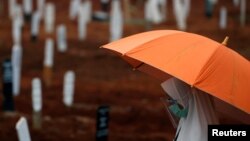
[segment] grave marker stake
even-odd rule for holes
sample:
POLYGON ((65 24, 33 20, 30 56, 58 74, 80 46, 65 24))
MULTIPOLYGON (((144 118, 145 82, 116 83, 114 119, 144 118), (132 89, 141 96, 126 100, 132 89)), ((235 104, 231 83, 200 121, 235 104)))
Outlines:
POLYGON ((75 77, 75 73, 73 71, 70 71, 66 72, 66 73, 64 77, 64 81, 63 94, 63 100, 64 104, 68 107, 71 107, 73 102, 74 97, 74 93, 75 77))
POLYGON ((55 17, 55 7, 53 3, 47 3, 45 9, 45 18, 44 16, 45 22, 45 29, 46 33, 50 34, 52 33, 54 29, 55 17))
POLYGON ((34 78, 32 81, 32 98, 33 114, 33 128, 38 129, 40 129, 42 124, 41 118, 42 102, 42 93, 41 82, 39 78, 34 78))
POLYGON ((54 49, 54 43, 52 39, 47 39, 46 42, 45 50, 44 55, 45 55, 44 58, 44 63, 43 78, 46 86, 49 86, 47 87, 51 86, 52 80, 52 75, 53 75, 52 71, 53 65, 54 49))
POLYGON ((112 0, 111 12, 110 21, 110 41, 114 41, 120 39, 122 37, 123 31, 123 20, 121 6, 120 0, 112 0))
POLYGON ((37 11, 40 18, 41 20, 43 16, 44 16, 45 8, 45 0, 37 0, 37 11))
POLYGON ((109 115, 109 110, 110 110, 109 106, 100 106, 97 111, 97 120, 96 124, 97 122, 96 127, 97 125, 96 129, 97 127, 96 134, 96 141, 107 141, 108 139, 108 131, 109 115))
POLYGON ((67 31, 65 25, 59 25, 57 28, 57 47, 59 52, 65 52, 67 49, 67 31))
POLYGON ((2 65, 3 75, 2 79, 3 85, 2 91, 3 89, 3 111, 6 112, 14 112, 14 108, 13 91, 13 87, 12 89, 13 83, 13 78, 12 74, 13 74, 12 70, 12 66, 11 61, 10 59, 6 59, 6 61, 5 59, 2 65))
POLYGON ((31 141, 29 130, 28 125, 26 118, 22 117, 21 117, 18 122, 17 121, 16 127, 18 138, 19 141, 31 141))
POLYGON ((226 7, 221 7, 220 12, 220 16, 219 25, 220 29, 226 29, 227 25, 227 11, 226 7))
POLYGON ((19 45, 17 44, 13 46, 12 51, 12 57, 11 55, 13 74, 13 92, 14 96, 15 96, 19 95, 20 91, 21 75, 22 53, 22 47, 19 45))
POLYGON ((40 19, 41 17, 39 12, 37 11, 33 13, 32 18, 31 33, 31 40, 34 42, 37 40, 39 32, 40 19))
POLYGON ((87 29, 87 25, 88 21, 86 16, 85 13, 86 15, 88 8, 87 10, 87 6, 85 2, 81 4, 79 8, 78 19, 78 34, 79 40, 83 41, 84 40, 86 39, 87 29))

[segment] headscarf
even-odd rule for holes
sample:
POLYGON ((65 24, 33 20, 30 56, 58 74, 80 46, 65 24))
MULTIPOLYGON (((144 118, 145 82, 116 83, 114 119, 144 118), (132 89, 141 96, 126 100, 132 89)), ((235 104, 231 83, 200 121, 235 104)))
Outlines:
POLYGON ((177 141, 207 141, 208 137, 207 136, 208 125, 214 124, 218 124, 218 119, 216 115, 215 111, 210 98, 208 94, 202 91, 195 88, 192 88, 187 84, 175 78, 170 78, 161 84, 162 87, 167 94, 173 99, 177 100, 177 102, 185 108, 188 108, 188 114, 186 118, 182 118, 180 119, 176 134, 178 134, 178 136, 177 141))

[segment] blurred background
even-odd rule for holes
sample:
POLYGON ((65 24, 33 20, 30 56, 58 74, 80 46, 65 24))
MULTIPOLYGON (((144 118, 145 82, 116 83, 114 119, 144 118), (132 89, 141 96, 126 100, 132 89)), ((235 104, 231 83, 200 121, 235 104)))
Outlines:
MULTIPOLYGON (((113 141, 171 141, 175 133, 175 130, 170 121, 164 105, 159 99, 165 95, 160 85, 160 82, 153 78, 138 71, 134 71, 129 65, 117 56, 103 49, 100 49, 101 46, 110 42, 112 34, 110 31, 113 26, 110 26, 112 18, 112 1, 101 1, 105 4, 103 6, 100 0, 90 0, 91 6, 91 11, 89 15, 84 11, 70 17, 70 13, 72 0, 45 0, 45 6, 48 2, 54 6, 54 23, 52 31, 46 31, 46 16, 53 14, 43 14, 40 17, 38 32, 31 33, 32 29, 33 19, 28 17, 38 9, 38 0, 32 0, 32 13, 25 13, 23 6, 24 0, 16 0, 16 4, 21 5, 21 10, 16 15, 24 16, 24 23, 21 27, 18 44, 22 49, 22 56, 20 76, 20 91, 17 96, 13 96, 14 102, 14 110, 6 112, 3 106, 4 94, 0 95, 0 141, 14 141, 18 140, 17 133, 15 127, 16 123, 20 117, 25 116, 28 121, 31 139, 35 141, 67 141, 72 140, 76 141, 85 140, 91 141, 96 139, 96 126, 97 110, 99 106, 106 105, 110 106, 109 117, 108 140, 113 141), (40 78, 42 83, 41 86, 42 95, 41 128, 33 128, 33 118, 34 114, 32 106, 32 82, 33 78, 40 78), (74 96, 73 103, 69 106, 64 104, 63 99, 64 75, 69 70, 73 71, 75 75, 74 96), (54 39, 54 55, 53 67, 49 66, 49 75, 46 77, 46 65, 44 65, 44 54, 47 39, 54 39), (63 51, 57 50, 59 45, 57 31, 58 25, 63 25, 66 29, 66 38, 67 50, 63 51), (90 20, 82 25, 86 27, 86 38, 80 37, 80 33, 79 25, 80 15, 90 16, 90 20), (50 79, 48 83, 46 79, 50 79)), ((158 7, 162 17, 158 20, 145 15, 146 11, 145 6, 148 1, 144 0, 120 0, 120 18, 113 18, 121 21, 114 24, 115 25, 122 23, 121 27, 122 33, 117 33, 119 38, 143 32, 153 30, 160 30, 164 29, 181 30, 199 34, 210 38, 218 42, 222 42, 226 36, 229 36, 229 41, 227 46, 248 59, 250 56, 249 40, 250 36, 250 13, 249 8, 250 4, 247 0, 243 6, 246 10, 242 20, 241 1, 229 0, 190 0, 190 8, 185 12, 183 8, 180 12, 186 13, 186 28, 179 27, 176 20, 178 15, 175 11, 173 0, 164 1, 158 7), (221 21, 221 9, 226 9, 226 21, 221 21)), ((11 58, 13 46, 17 44, 13 36, 15 16, 9 14, 10 8, 9 4, 10 0, 0 0, 0 60, 1 64, 6 58, 11 58)), ((240 111, 236 111, 235 114, 227 114, 236 110, 232 107, 226 109, 222 107, 230 107, 224 103, 218 105, 218 112, 221 123, 230 124, 237 124, 250 123, 249 116, 240 111)), ((3 71, 1 71, 0 80, 0 91, 3 92, 3 71)), ((51 11, 45 8, 43 13, 51 11)), ((158 15, 151 14, 153 18, 158 15)), ((82 4, 87 1, 81 0, 82 4)))

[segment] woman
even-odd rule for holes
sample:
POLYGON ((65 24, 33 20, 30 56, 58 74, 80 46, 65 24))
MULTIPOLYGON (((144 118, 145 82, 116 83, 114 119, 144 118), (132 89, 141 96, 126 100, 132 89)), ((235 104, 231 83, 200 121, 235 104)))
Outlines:
POLYGON ((202 91, 190 86, 187 84, 175 78, 171 78, 162 83, 161 85, 165 92, 174 100, 178 102, 178 104, 182 106, 183 108, 178 107, 178 105, 174 103, 169 108, 172 113, 174 113, 180 118, 179 122, 174 141, 207 141, 208 139, 207 135, 208 125, 214 124, 218 124, 218 119, 215 113, 214 107, 208 94, 202 91))

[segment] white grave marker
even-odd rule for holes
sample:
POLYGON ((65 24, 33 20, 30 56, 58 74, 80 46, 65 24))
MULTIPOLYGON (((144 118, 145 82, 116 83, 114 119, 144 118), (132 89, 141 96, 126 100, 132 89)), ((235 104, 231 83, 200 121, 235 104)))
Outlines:
POLYGON ((54 29, 55 17, 55 8, 54 4, 50 3, 47 3, 46 6, 45 15, 44 20, 45 18, 45 31, 50 34, 51 33, 52 33, 54 29))
POLYGON ((31 34, 32 40, 36 40, 39 33, 40 18, 41 17, 39 12, 37 11, 33 13, 32 17, 31 30, 31 34))
POLYGON ((74 97, 74 93, 75 73, 72 71, 68 71, 64 76, 64 81, 63 96, 63 101, 65 105, 69 107, 72 106, 73 101, 74 97))
POLYGON ((42 108, 42 95, 41 84, 41 80, 38 78, 34 78, 32 81, 32 101, 33 111, 36 112, 40 112, 42 108))
POLYGON ((103 105, 103 106, 98 107, 97 113, 96 130, 96 141, 107 141, 108 139, 108 135, 109 131, 108 127, 109 119, 109 115, 110 107, 108 106, 103 105))
POLYGON ((90 21, 91 23, 92 17, 92 4, 91 0, 88 0, 84 2, 86 5, 86 11, 85 15, 87 19, 88 24, 90 21))
POLYGON ((112 3, 110 19, 110 41, 112 41, 117 40, 121 38, 123 33, 123 20, 121 6, 120 0, 113 0, 112 3))
POLYGON ((87 26, 88 20, 86 16, 86 13, 89 13, 87 12, 88 10, 88 6, 87 8, 86 2, 84 2, 79 6, 78 21, 78 32, 79 40, 85 40, 87 32, 87 26))
POLYGON ((176 18, 178 29, 182 30, 186 30, 187 27, 186 22, 190 9, 190 0, 175 0, 173 1, 174 13, 176 18))
POLYGON ((44 65, 48 67, 53 67, 53 63, 54 49, 54 43, 52 39, 47 39, 46 41, 45 54, 44 65))
POLYGON ((37 10, 39 14, 39 15, 41 19, 44 15, 45 5, 45 0, 37 0, 37 10))
POLYGON ((235 7, 239 6, 240 0, 233 0, 233 1, 235 7))
POLYGON ((156 0, 148 0, 145 5, 145 16, 146 20, 155 24, 158 24, 162 22, 163 21, 163 17, 159 6, 160 6, 160 2, 162 1, 156 0))
POLYGON ((6 114, 14 112, 15 108, 13 97, 13 93, 12 89, 13 83, 13 77, 12 64, 10 59, 7 58, 3 60, 2 67, 2 92, 3 96, 2 107, 5 114, 6 112, 6 114))
POLYGON ((161 12, 161 17, 163 21, 166 21, 167 19, 167 0, 158 0, 159 6, 160 4, 161 12))
POLYGON ((74 20, 76 17, 78 13, 80 4, 81 4, 81 0, 71 0, 70 4, 70 8, 69 13, 70 20, 74 20))
POLYGON ((220 29, 226 29, 227 25, 227 9, 225 7, 221 7, 220 12, 220 16, 219 25, 220 29))
POLYGON ((24 24, 22 10, 21 6, 19 4, 15 4, 13 13, 12 18, 12 30, 13 44, 21 44, 21 28, 22 28, 24 24))
POLYGON ((31 141, 29 130, 28 125, 26 118, 22 117, 21 117, 18 122, 17 121, 16 128, 17 132, 19 141, 31 141))
POLYGON ((21 35, 22 21, 18 18, 16 18, 12 20, 12 30, 13 44, 21 44, 21 35))
POLYGON ((15 96, 19 95, 20 91, 21 73, 22 55, 22 47, 19 45, 17 44, 13 46, 12 51, 12 56, 11 60, 12 60, 13 78, 13 85, 12 90, 13 88, 13 93, 15 96))
POLYGON ((8 6, 9 16, 12 20, 13 16, 15 9, 16 4, 16 0, 8 0, 8 6))
POLYGON ((25 26, 24 25, 24 22, 23 13, 21 5, 17 4, 16 4, 13 12, 15 12, 13 14, 12 21, 17 20, 19 21, 21 27, 25 26))
POLYGON ((46 42, 45 50, 44 55, 45 55, 44 58, 44 68, 43 73, 44 73, 43 75, 45 84, 48 86, 52 85, 51 84, 52 74, 53 61, 54 53, 54 43, 52 39, 47 39, 46 42))
POLYGON ((42 102, 42 95, 41 80, 38 78, 34 78, 32 81, 32 98, 33 114, 33 127, 37 129, 41 128, 41 118, 42 102))
POLYGON ((32 0, 23 0, 23 7, 25 18, 25 20, 30 20, 32 12, 32 6, 33 8, 32 0))
POLYGON ((57 28, 57 43, 58 51, 61 52, 65 52, 67 49, 67 31, 65 25, 59 25, 57 28))
POLYGON ((244 26, 245 25, 246 17, 246 0, 241 0, 240 7, 240 20, 241 26, 244 26))

